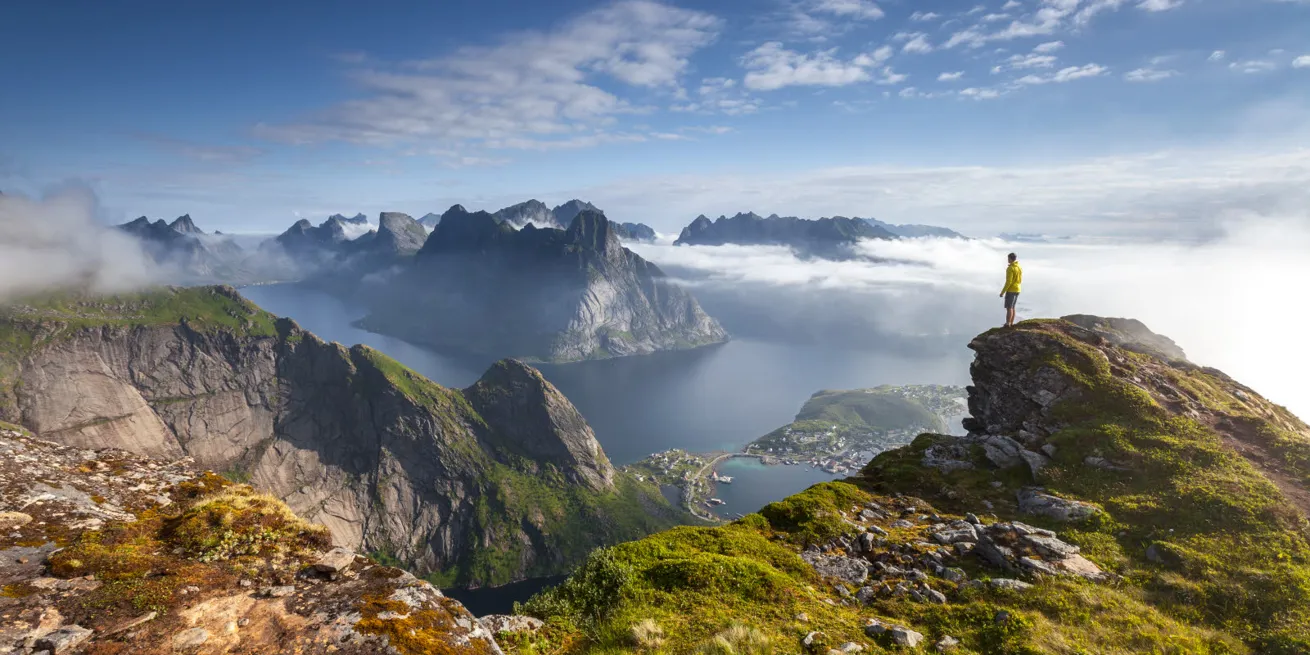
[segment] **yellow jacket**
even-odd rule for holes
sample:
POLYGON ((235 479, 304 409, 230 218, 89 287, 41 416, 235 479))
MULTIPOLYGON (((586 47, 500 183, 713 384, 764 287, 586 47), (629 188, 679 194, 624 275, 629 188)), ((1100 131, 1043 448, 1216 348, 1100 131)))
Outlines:
POLYGON ((1002 293, 1020 293, 1023 275, 1022 270, 1018 262, 1013 262, 1008 265, 1006 272, 1006 281, 1002 293))

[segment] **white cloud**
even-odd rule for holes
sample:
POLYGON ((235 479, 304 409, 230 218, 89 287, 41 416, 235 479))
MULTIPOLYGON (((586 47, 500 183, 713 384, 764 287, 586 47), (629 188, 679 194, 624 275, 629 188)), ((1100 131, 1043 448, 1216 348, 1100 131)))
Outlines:
POLYGON ((1208 56, 1208 61, 1215 62, 1223 61, 1226 57, 1226 52, 1223 50, 1215 50, 1208 56))
POLYGON ((873 80, 877 68, 892 56, 892 49, 885 45, 870 53, 862 53, 848 60, 839 59, 836 48, 809 53, 802 53, 785 48, 780 42, 767 42, 743 56, 742 65, 749 71, 744 78, 744 85, 751 90, 774 90, 790 86, 842 86, 873 80))
POLYGON ((924 239, 861 242, 859 252, 878 261, 802 259, 783 247, 637 245, 633 249, 685 282, 717 314, 730 321, 765 316, 788 330, 781 338, 796 339, 812 336, 826 343, 858 343, 872 333, 884 344, 915 335, 945 335, 950 348, 999 323, 1002 317, 998 293, 1007 252, 1017 252, 1025 269, 1025 292, 1020 301, 1020 318, 1053 317, 1076 313, 1131 317, 1179 343, 1192 361, 1219 369, 1303 417, 1310 418, 1310 399, 1304 393, 1304 371, 1310 368, 1310 349, 1301 348, 1310 308, 1294 299, 1304 295, 1303 281, 1310 278, 1310 261, 1303 255, 1310 246, 1310 226, 1305 215, 1266 216, 1247 213, 1226 219, 1213 239, 1203 242, 1073 239, 1042 243, 1016 243, 990 238, 972 240, 924 239), (1239 297, 1260 311, 1213 311, 1217 298, 1239 297), (1242 275, 1231 274, 1240 261, 1242 275), (805 332, 821 326, 821 335, 805 332))
POLYGON ((1164 70, 1148 68, 1140 68, 1128 72, 1124 76, 1124 80, 1132 82, 1154 82, 1163 80, 1178 75, 1178 72, 1173 70, 1164 70))
POLYGON ((1049 54, 1064 48, 1065 45, 1063 41, 1054 41, 1050 42, 1046 42, 1038 45, 1033 48, 1033 52, 1043 54, 1049 54))
POLYGON ((1304 55, 1300 56, 1293 60, 1292 65, 1293 68, 1310 68, 1310 55, 1304 55))
POLYGON ((1003 21, 1011 18, 1010 14, 1004 13, 993 13, 985 15, 981 18, 981 22, 986 23, 991 23, 1003 21))
POLYGON ((58 288, 88 289, 99 292, 115 292, 127 290, 154 282, 155 268, 135 240, 118 230, 106 227, 96 220, 96 200, 90 192, 80 189, 68 189, 41 199, 33 199, 20 195, 0 195, 0 301, 22 294, 37 293, 58 288))
POLYGON ((904 44, 902 51, 908 53, 917 53, 919 54, 930 53, 935 49, 928 39, 926 34, 919 33, 914 35, 911 39, 904 44))
POLYGON ((916 11, 911 14, 910 19, 917 22, 926 22, 935 20, 941 18, 940 14, 932 12, 926 12, 916 11))
POLYGON ((1002 91, 992 88, 986 88, 970 87, 960 91, 959 95, 963 97, 979 100, 987 100, 999 98, 1003 95, 1002 91))
POLYGON ((638 109, 616 93, 624 86, 671 90, 685 71, 691 54, 714 41, 723 22, 710 14, 673 7, 648 0, 623 0, 582 14, 551 31, 518 33, 491 47, 466 47, 436 59, 404 62, 393 66, 369 66, 353 70, 350 77, 365 91, 363 97, 340 104, 307 121, 288 125, 260 125, 256 131, 266 137, 293 143, 309 143, 335 140, 380 145, 410 141, 475 142, 494 140, 507 144, 519 139, 533 143, 556 138, 574 142, 581 131, 603 141, 606 126, 620 116, 638 109), (611 81, 607 89, 597 85, 597 79, 611 81))
POLYGON ((1243 61, 1236 61, 1229 64, 1230 69, 1246 74, 1254 74, 1267 72, 1275 70, 1277 66, 1274 62, 1267 60, 1245 60, 1243 61))
POLYGON ((943 72, 938 76, 937 80, 942 82, 957 81, 963 78, 964 74, 964 71, 955 71, 953 72, 943 72))
POLYGON ((885 14, 875 3, 869 0, 815 0, 812 6, 812 11, 829 14, 845 18, 875 20, 883 18, 885 14))
POLYGON ((1143 0, 1136 6, 1140 9, 1150 12, 1158 12, 1171 10, 1180 6, 1184 3, 1184 0, 1143 0))
POLYGON ((1049 68, 1053 67, 1057 61, 1056 57, 1050 55, 1032 54, 1025 55, 1014 55, 1007 60, 1008 67, 1014 69, 1026 69, 1049 68))
POLYGON ((695 99, 675 104, 670 107, 671 111, 711 114, 715 113, 733 116, 755 113, 760 107, 760 101, 752 97, 743 90, 735 79, 719 77, 703 79, 696 91, 695 99))
POLYGON ((1002 11, 1007 11, 1020 8, 1022 7, 1022 3, 1015 0, 1008 0, 1002 7, 1002 11))
POLYGON ((1085 78, 1101 76, 1108 72, 1108 68, 1093 63, 1080 66, 1073 66, 1062 69, 1051 75, 1027 75, 1014 82, 1019 85, 1039 85, 1051 83, 1063 83, 1085 78))
MULTIPOLYGON (((945 42, 944 47, 949 48, 960 47, 977 48, 992 42, 1051 35, 1084 27, 1100 14, 1118 10, 1128 0, 1038 0, 1036 11, 995 30, 985 22, 969 26, 956 32, 945 42)), ((1145 0, 1150 3, 1160 0, 1145 0)))

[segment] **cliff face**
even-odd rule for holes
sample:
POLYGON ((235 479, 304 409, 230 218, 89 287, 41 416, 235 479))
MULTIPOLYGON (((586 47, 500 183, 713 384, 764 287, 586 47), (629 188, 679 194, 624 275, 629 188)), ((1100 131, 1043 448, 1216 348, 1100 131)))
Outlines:
POLYGON ((468 392, 440 387, 371 349, 326 343, 287 320, 273 320, 226 287, 168 291, 106 301, 78 299, 60 303, 10 308, 0 331, 10 346, 0 361, 0 418, 22 424, 61 444, 85 448, 117 447, 157 458, 193 457, 200 464, 269 491, 308 519, 328 525, 337 544, 381 552, 438 576, 443 583, 488 584, 562 571, 596 545, 638 536, 671 524, 677 517, 656 490, 614 473, 587 425, 571 404, 537 373, 517 363, 502 362, 468 392))
POLYGON ((457 205, 447 212, 416 258, 415 263, 392 283, 393 292, 376 298, 364 323, 371 329, 436 346, 551 361, 564 361, 631 355, 710 344, 726 340, 726 334, 686 291, 668 282, 661 270, 623 247, 608 220, 599 213, 584 211, 575 217, 567 230, 527 228, 516 230, 484 212, 470 213, 457 205))
POLYGON ((44 441, 15 426, 0 424, 0 617, 0 642, 8 653, 131 653, 135 655, 257 653, 451 654, 494 655, 501 653, 493 635, 460 604, 409 573, 375 564, 345 549, 330 549, 328 530, 301 520, 279 501, 196 468, 189 458, 150 460, 116 449, 80 450, 44 441))
POLYGON ((571 652, 614 652, 630 641, 675 652, 831 652, 899 652, 915 649, 968 653, 1306 653, 1310 642, 1310 426, 1222 373, 1175 358, 1169 341, 1134 321, 1083 316, 1070 320, 1032 320, 975 337, 967 437, 921 434, 911 445, 882 453, 848 481, 820 484, 724 527, 675 529, 597 553, 563 585, 534 597, 526 610, 583 642, 571 652))

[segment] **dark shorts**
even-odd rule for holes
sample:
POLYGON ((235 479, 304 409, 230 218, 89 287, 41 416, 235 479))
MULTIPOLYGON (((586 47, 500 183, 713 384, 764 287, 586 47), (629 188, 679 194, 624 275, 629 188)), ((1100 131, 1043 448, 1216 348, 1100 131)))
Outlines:
POLYGON ((1007 309, 1015 308, 1017 304, 1017 300, 1020 294, 1016 292, 1005 293, 1004 307, 1007 309))

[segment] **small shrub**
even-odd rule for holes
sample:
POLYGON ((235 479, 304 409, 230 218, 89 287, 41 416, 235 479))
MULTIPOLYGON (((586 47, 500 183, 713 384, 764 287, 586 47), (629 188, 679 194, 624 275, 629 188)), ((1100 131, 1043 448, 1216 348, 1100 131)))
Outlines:
POLYGON ((737 624, 717 634, 711 639, 698 647, 696 652, 702 655, 772 655, 774 650, 768 636, 758 630, 743 625, 737 624))
POLYGON ((631 635, 633 644, 639 648, 646 649, 653 649, 658 648, 665 643, 664 633, 662 628, 652 619, 644 619, 631 627, 631 635))

